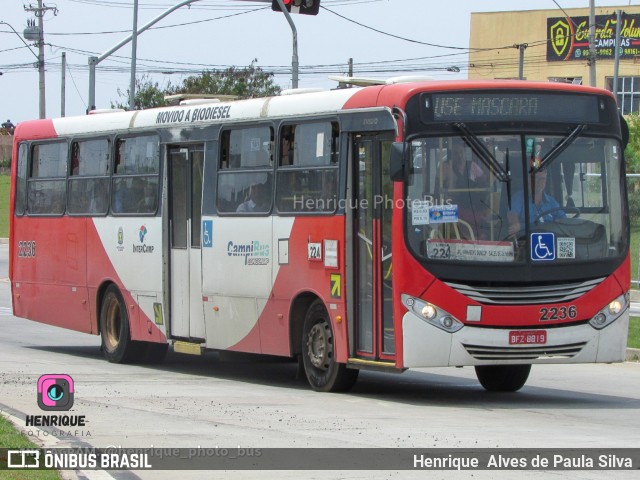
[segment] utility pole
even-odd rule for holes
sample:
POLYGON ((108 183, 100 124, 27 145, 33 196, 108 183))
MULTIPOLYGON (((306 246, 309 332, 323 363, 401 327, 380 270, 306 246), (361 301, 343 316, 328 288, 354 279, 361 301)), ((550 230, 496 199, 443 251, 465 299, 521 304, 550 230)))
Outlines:
POLYGON ((524 80, 524 56, 525 50, 528 46, 529 45, 525 43, 523 44, 517 44, 513 46, 519 50, 519 74, 518 76, 519 80, 524 80))
POLYGON ((129 101, 129 110, 131 111, 135 110, 135 88, 137 52, 137 33, 138 11, 138 0, 134 0, 133 9, 133 17, 132 40, 132 56, 131 61, 130 84, 130 88, 129 92, 130 96, 129 101))
POLYGON ((51 10, 56 16, 58 12, 57 7, 49 7, 43 4, 43 0, 38 0, 38 6, 36 7, 30 4, 24 6, 24 10, 28 12, 33 12, 38 20, 38 38, 37 42, 38 50, 39 91, 39 118, 46 118, 45 71, 44 48, 44 25, 43 18, 47 11, 51 10))
POLYGON ((596 31, 595 12, 595 0, 590 0, 589 28, 589 70, 590 86, 596 87, 597 82, 596 77, 596 54, 595 35, 596 31))
POLYGON ((622 11, 617 9, 616 14, 616 31, 615 46, 614 69, 614 75, 612 89, 615 98, 618 105, 618 109, 621 109, 622 106, 620 105, 618 93, 619 67, 620 58, 621 38, 621 33, 622 11))
POLYGON ((293 50, 292 55, 292 88, 297 90, 298 86, 298 80, 299 66, 298 51, 297 30, 293 21, 285 5, 282 0, 277 0, 277 3, 282 11, 291 29, 292 33, 293 50))
POLYGON ((61 117, 65 117, 66 111, 65 112, 66 94, 66 52, 62 52, 61 77, 61 117))
POLYGON ((88 58, 89 74, 89 86, 88 105, 87 114, 90 111, 95 110, 95 89, 96 87, 95 82, 96 66, 101 62, 128 42, 131 41, 134 35, 138 36, 159 21, 174 11, 183 6, 200 1, 201 0, 182 0, 178 4, 171 7, 141 27, 107 51, 98 57, 92 56, 88 58))

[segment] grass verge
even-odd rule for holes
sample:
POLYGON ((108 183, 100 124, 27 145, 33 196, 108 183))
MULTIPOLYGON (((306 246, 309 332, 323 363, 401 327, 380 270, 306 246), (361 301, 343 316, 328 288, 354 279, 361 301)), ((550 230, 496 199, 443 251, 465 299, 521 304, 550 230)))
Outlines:
MULTIPOLYGON (((0 449, 8 448, 19 449, 37 448, 39 447, 22 434, 16 430, 12 423, 0 415, 0 449)), ((60 480, 61 478, 57 471, 49 470, 3 470, 0 476, 3 480, 60 480)), ((0 463, 4 469, 6 465, 7 459, 0 457, 0 463)))
POLYGON ((640 349, 640 317, 634 317, 630 317, 629 333, 627 346, 630 348, 636 348, 640 349))
MULTIPOLYGON (((630 228, 630 246, 631 268, 631 280, 638 280, 639 271, 639 267, 640 239, 640 223, 636 224, 632 224, 630 228)), ((631 287, 633 289, 638 289, 638 282, 632 282, 631 287)))
POLYGON ((10 175, 0 175, 0 238, 8 238, 9 234, 9 214, 10 192, 10 175))

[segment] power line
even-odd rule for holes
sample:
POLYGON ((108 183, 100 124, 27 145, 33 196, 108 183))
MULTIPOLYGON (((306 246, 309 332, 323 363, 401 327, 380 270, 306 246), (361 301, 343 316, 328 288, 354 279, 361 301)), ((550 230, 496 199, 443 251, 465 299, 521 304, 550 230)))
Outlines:
MULTIPOLYGON (((234 17, 267 9, 267 6, 250 10, 208 19, 197 20, 189 22, 161 26, 151 27, 147 30, 156 30, 179 27, 184 26, 220 20, 234 17)), ((106 31, 98 32, 68 32, 52 33, 48 32, 48 35, 63 36, 93 35, 113 34, 120 33, 131 33, 131 29, 127 30, 106 31)))

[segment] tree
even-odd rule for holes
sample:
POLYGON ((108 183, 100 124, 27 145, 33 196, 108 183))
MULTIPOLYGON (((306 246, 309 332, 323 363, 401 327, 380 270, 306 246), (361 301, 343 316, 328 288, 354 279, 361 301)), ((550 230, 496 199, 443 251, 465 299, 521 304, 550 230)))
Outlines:
MULTIPOLYGON (((135 110, 165 106, 169 103, 164 99, 166 90, 172 88, 170 82, 165 90, 161 90, 158 82, 153 82, 146 74, 141 77, 136 79, 136 92, 134 98, 135 110)), ((129 110, 129 104, 130 88, 124 92, 118 87, 117 92, 120 99, 124 99, 123 101, 111 102, 111 108, 117 108, 129 110)))
POLYGON ((626 120, 629 127, 629 142, 625 151, 626 169, 628 173, 640 173, 640 115, 636 113, 627 116, 626 120))
MULTIPOLYGON (((249 66, 243 68, 231 67, 224 70, 205 70, 201 74, 190 76, 184 79, 180 85, 174 85, 168 84, 166 88, 160 89, 158 82, 153 82, 145 75, 136 80, 136 93, 134 99, 135 109, 153 108, 167 105, 164 96, 182 94, 225 95, 232 95, 242 99, 277 95, 280 91, 280 87, 274 84, 274 74, 266 72, 256 65, 257 59, 254 59, 249 66)), ((118 97, 127 99, 125 101, 111 102, 112 108, 121 108, 128 110, 129 88, 125 93, 118 88, 118 97)))
MULTIPOLYGON (((640 115, 636 114, 631 114, 625 117, 629 128, 629 141, 625 151, 625 155, 626 173, 640 173, 640 115)), ((640 221, 640 186, 634 177, 627 182, 628 190, 629 212, 629 219, 632 224, 637 225, 640 221)))
POLYGON ((281 88, 274 84, 273 73, 264 72, 261 68, 256 66, 257 59, 254 59, 248 67, 240 68, 233 66, 221 71, 213 70, 205 70, 200 75, 188 77, 182 81, 182 85, 169 89, 174 94, 183 94, 233 95, 242 99, 277 95, 281 88))

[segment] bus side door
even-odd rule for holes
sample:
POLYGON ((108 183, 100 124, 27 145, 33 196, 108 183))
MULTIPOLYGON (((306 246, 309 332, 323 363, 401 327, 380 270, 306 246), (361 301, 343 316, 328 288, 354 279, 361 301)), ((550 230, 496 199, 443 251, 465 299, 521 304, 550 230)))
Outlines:
POLYGON ((393 205, 393 186, 389 174, 389 157, 390 147, 393 137, 389 134, 357 134, 353 136, 351 163, 348 164, 351 169, 352 208, 351 216, 353 246, 354 281, 351 287, 351 300, 350 317, 354 322, 353 329, 352 356, 375 361, 393 361, 395 357, 395 336, 393 320, 392 295, 391 224, 393 205))
POLYGON ((205 339, 202 293, 201 220, 201 214, 204 155, 204 145, 168 146, 169 203, 170 291, 170 328, 171 336, 188 339, 205 339))

